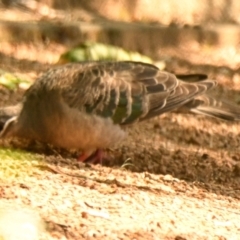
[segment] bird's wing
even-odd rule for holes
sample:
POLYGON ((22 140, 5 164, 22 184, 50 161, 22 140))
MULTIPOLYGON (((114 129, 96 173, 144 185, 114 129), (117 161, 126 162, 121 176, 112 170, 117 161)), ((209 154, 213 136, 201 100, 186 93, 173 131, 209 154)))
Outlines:
POLYGON ((79 68, 77 64, 72 68, 76 68, 75 74, 71 75, 71 84, 67 84, 61 88, 62 97, 69 107, 74 108, 104 117, 111 117, 115 123, 122 124, 129 124, 135 121, 143 120, 163 113, 175 109, 189 101, 196 96, 203 93, 210 88, 217 84, 213 81, 202 81, 198 83, 186 83, 178 80, 175 75, 170 73, 161 71, 153 65, 135 62, 102 62, 96 63, 85 64, 80 71, 76 70, 79 68))

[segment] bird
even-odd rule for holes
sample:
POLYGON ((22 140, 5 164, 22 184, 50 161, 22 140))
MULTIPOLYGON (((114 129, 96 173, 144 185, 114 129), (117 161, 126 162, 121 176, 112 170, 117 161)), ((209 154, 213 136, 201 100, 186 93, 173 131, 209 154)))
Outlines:
POLYGON ((24 94, 23 100, 18 110, 19 112, 6 121, 0 134, 0 138, 8 138, 13 137, 29 139, 47 143, 67 149, 78 149, 83 151, 78 160, 84 162, 98 163, 102 161, 104 149, 111 148, 127 137, 123 127, 146 120, 165 113, 183 108, 195 112, 230 120, 240 120, 240 107, 231 104, 215 100, 207 95, 207 91, 217 86, 217 82, 209 79, 204 75, 176 75, 159 69, 154 65, 145 63, 128 61, 119 62, 94 62, 72 63, 52 68, 41 75, 24 94))

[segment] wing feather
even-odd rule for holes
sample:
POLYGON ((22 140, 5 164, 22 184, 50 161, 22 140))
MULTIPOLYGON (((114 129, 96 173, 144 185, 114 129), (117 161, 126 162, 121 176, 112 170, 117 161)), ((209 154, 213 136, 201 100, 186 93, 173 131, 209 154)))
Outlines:
POLYGON ((122 124, 128 124, 146 119, 180 107, 199 95, 200 95, 217 84, 213 81, 209 80, 203 80, 205 75, 192 75, 188 77, 180 75, 183 79, 190 81, 185 82, 180 80, 173 74, 167 72, 161 71, 153 65, 137 62, 92 62, 83 64, 70 64, 60 68, 61 70, 56 70, 49 79, 48 88, 56 89, 60 94, 63 100, 70 108, 74 108, 80 111, 84 111, 90 114, 95 114, 104 117, 112 118, 115 123, 122 124), (61 78, 60 84, 55 83, 61 78))

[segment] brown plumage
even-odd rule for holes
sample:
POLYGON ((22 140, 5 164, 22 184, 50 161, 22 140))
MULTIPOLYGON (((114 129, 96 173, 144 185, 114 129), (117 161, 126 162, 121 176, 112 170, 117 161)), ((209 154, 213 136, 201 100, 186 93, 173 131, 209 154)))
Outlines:
MULTIPOLYGON (((211 88, 216 86, 216 82, 211 80, 202 80, 202 76, 195 82, 188 82, 179 80, 175 75, 170 73, 161 71, 153 65, 135 62, 91 62, 89 63, 83 63, 69 64, 52 69, 43 74, 25 93, 23 104, 20 114, 12 118, 7 121, 0 136, 2 137, 14 137, 33 139, 65 148, 75 148, 84 150, 86 156, 90 155, 94 150, 99 149, 108 148, 122 140, 126 136, 120 125, 127 125, 153 117, 169 111, 177 109, 185 105, 191 110, 190 104, 196 101, 211 88)), ((240 109, 237 108, 233 118, 239 119, 240 113, 240 109)), ((198 112, 206 113, 203 108, 198 112)))

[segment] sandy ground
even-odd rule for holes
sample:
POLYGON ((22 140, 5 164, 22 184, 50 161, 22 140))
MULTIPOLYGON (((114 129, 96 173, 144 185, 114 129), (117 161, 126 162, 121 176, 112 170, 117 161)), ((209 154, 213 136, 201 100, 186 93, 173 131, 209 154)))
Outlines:
MULTIPOLYGON (((39 151, 45 164, 50 167, 35 169, 33 174, 28 174, 23 178, 8 179, 1 177, 0 190, 0 205, 9 204, 19 209, 30 208, 39 214, 46 224, 46 230, 41 239, 168 239, 182 240, 189 239, 240 239, 240 215, 239 211, 240 205, 239 197, 240 169, 239 137, 240 127, 239 123, 226 122, 201 116, 170 113, 126 129, 128 137, 122 145, 108 152, 109 159, 105 161, 102 166, 79 165, 76 160, 76 154, 46 147, 39 151)), ((60 53, 64 50, 62 46, 49 44, 47 48, 43 45, 12 45, 8 43, 1 43, 0 50, 0 68, 19 74, 33 80, 42 71, 50 67, 58 58, 60 53)), ((218 89, 222 96, 227 96, 234 100, 239 101, 239 78, 234 82, 232 73, 228 75, 221 69, 208 67, 207 71, 223 85, 218 89), (224 87, 230 88, 225 92, 224 87)), ((0 91, 1 97, 0 106, 11 104, 20 101, 23 91, 17 91, 11 92, 1 87, 0 91)), ((182 68, 175 55, 174 61, 168 61, 167 68, 175 71, 182 68)), ((195 69, 205 70, 201 67, 197 68, 196 64, 204 64, 204 59, 195 57, 195 69)), ((193 69, 190 65, 184 65, 184 71, 193 69)), ((31 150, 35 151, 37 147, 31 146, 31 150)), ((231 67, 230 56, 228 67, 231 67)), ((224 60, 228 59, 224 52, 224 60)))

